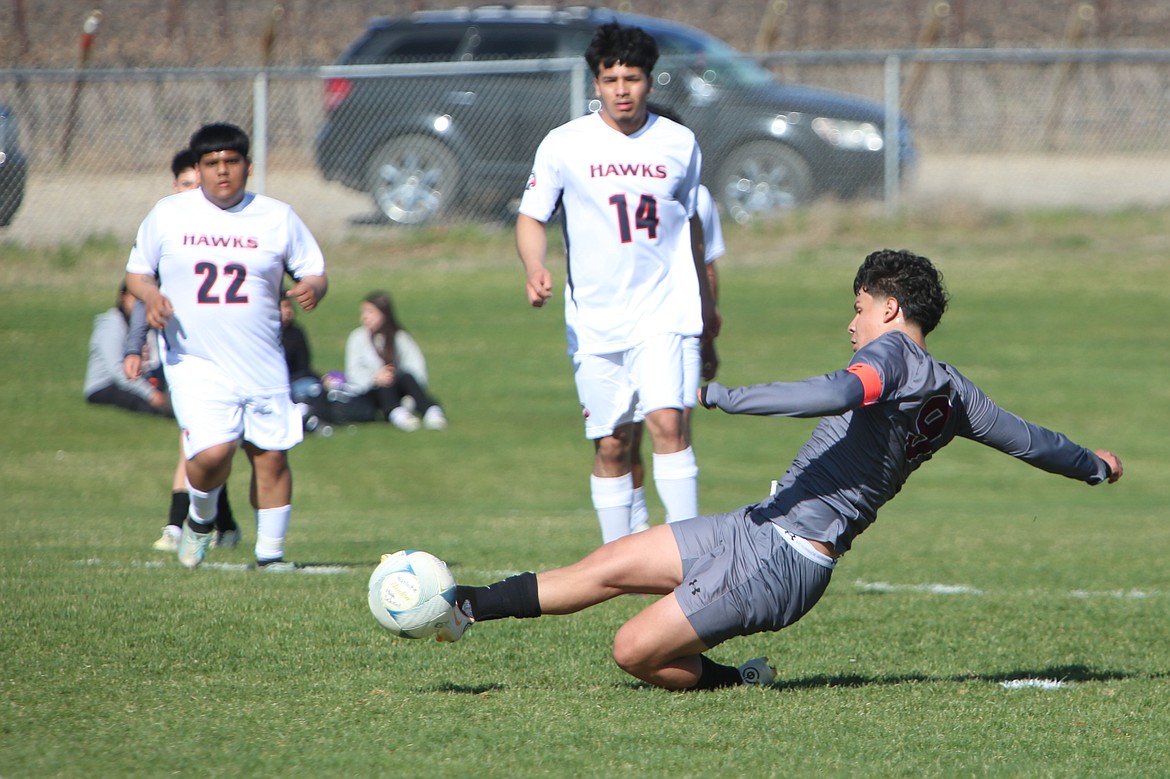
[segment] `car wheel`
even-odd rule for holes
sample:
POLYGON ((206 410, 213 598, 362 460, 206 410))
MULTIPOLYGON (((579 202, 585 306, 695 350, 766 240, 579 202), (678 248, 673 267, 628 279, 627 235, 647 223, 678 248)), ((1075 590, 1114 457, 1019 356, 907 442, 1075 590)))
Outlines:
POLYGON ((448 209, 452 202, 459 183, 460 173, 458 163, 453 153, 439 141, 419 135, 408 135, 395 138, 382 145, 371 157, 369 164, 369 189, 379 212, 392 222, 403 224, 420 224, 437 219, 448 209))
POLYGON ((770 141, 755 141, 743 145, 732 152, 718 171, 717 193, 723 207, 736 222, 746 223, 756 216, 794 208, 810 199, 812 192, 812 180, 808 165, 798 152, 781 143, 770 141))

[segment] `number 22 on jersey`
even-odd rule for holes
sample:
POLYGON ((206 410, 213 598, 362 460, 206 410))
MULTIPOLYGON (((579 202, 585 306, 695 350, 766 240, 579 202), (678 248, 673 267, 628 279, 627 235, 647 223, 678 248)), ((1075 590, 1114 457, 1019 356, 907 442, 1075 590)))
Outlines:
POLYGON ((221 271, 214 263, 207 261, 200 261, 195 266, 195 274, 203 277, 203 281, 198 288, 197 299, 200 304, 245 304, 249 302, 248 296, 240 292, 247 275, 247 269, 243 264, 231 263, 226 265, 222 268, 222 275, 226 278, 220 288, 226 285, 222 299, 217 289, 217 282, 220 278, 221 271))

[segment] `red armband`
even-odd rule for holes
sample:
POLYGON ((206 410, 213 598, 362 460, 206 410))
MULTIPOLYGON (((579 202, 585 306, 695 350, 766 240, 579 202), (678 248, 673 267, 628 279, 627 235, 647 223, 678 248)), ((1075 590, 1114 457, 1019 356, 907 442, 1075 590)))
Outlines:
POLYGON ((877 401, 880 396, 882 388, 881 378, 875 368, 867 364, 858 363, 848 366, 847 371, 858 377, 862 381, 864 396, 862 405, 869 405, 877 401))

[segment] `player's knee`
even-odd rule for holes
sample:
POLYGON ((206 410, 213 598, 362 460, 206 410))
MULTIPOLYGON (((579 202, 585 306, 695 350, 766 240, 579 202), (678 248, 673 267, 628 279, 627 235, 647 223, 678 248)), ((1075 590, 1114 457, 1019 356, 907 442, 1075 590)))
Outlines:
POLYGON ((628 464, 630 459, 630 450, 627 441, 611 435, 597 440, 596 451, 596 456, 602 463, 617 464, 628 464))
POLYGON ((619 629, 614 639, 612 654, 615 663, 624 671, 638 678, 645 679, 652 666, 651 654, 644 640, 628 623, 619 629))

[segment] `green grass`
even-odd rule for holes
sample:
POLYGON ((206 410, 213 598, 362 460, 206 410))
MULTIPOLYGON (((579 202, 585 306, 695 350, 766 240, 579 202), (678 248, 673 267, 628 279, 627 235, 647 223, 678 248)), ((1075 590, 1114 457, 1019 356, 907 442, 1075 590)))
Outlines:
MULTIPOLYGON (((841 563, 827 597, 804 621, 782 633, 732 640, 711 653, 725 663, 767 653, 782 671, 774 688, 673 695, 632 682, 609 659, 611 636, 647 600, 628 596, 572 617, 482 625, 454 647, 395 639, 377 627, 365 606, 366 579, 382 552, 413 546, 437 553, 469 584, 576 560, 599 540, 585 479, 592 451, 582 435, 557 308, 533 312, 524 302, 522 274, 507 230, 378 231, 326 248, 334 287, 319 312, 302 316, 320 369, 337 368, 362 295, 386 287, 429 357, 433 387, 449 412, 449 431, 407 435, 372 424, 309 439, 294 451, 295 509, 287 551, 300 563, 337 566, 340 574, 267 577, 225 567, 189 572, 149 548, 164 520, 176 447, 174 424, 85 405, 81 385, 91 318, 112 303, 125 248, 112 238, 45 250, 0 244, 0 355, 4 369, 0 432, 0 774, 8 779, 55 776, 860 776, 1160 776, 1170 773, 1170 581, 1167 477, 1170 212, 999 214, 938 213, 892 220, 817 208, 772 225, 728 229, 729 254, 722 263, 722 380, 736 385, 835 370, 847 360, 852 274, 868 249, 903 245, 934 257, 948 278, 954 304, 930 344, 1007 407, 1093 447, 1111 447, 1126 460, 1122 483, 1094 489, 1037 471, 969 442, 956 442, 919 473, 841 563), (1001 682, 1022 678, 1063 679, 1062 690, 1005 689, 1001 682), (940 595, 929 584, 963 589, 940 595)), ((793 455, 812 424, 699 413, 696 422, 702 508, 721 511, 758 498, 793 455)), ((238 513, 247 517, 247 462, 241 456, 228 488, 238 513)), ((212 553, 211 562, 244 564, 250 559, 251 527, 243 546, 212 553)))

